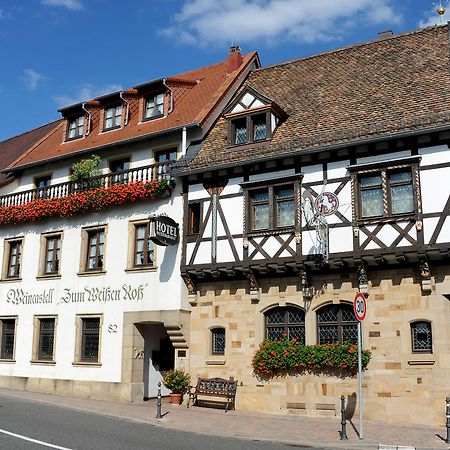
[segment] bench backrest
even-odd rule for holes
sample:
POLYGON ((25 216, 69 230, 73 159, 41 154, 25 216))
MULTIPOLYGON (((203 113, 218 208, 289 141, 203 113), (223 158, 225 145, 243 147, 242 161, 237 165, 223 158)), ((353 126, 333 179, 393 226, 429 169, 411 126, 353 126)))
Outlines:
POLYGON ((197 393, 214 394, 232 394, 236 391, 237 385, 237 381, 232 381, 221 378, 198 378, 197 386, 196 389, 197 393))

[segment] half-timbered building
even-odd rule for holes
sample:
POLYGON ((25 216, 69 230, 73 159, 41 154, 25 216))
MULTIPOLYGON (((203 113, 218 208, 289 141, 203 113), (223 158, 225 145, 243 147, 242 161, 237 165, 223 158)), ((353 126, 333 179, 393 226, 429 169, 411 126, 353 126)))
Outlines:
POLYGON ((259 65, 257 53, 243 55, 234 47, 225 61, 175 76, 162 78, 61 109, 62 119, 36 130, 0 143, 0 163, 4 173, 0 178, 0 244, 3 254, 0 283, 0 386, 51 393, 127 401, 142 401, 144 397, 154 396, 164 371, 175 367, 187 368, 190 314, 184 285, 179 275, 180 249, 178 235, 183 213, 180 183, 173 177, 170 166, 194 142, 201 139, 250 71, 259 65))
POLYGON ((237 408, 287 414, 338 414, 340 394, 354 399, 357 391, 357 377, 307 374, 260 380, 252 372, 252 357, 263 339, 277 339, 285 335, 310 345, 356 340, 356 319, 351 305, 357 291, 367 296, 367 315, 363 324, 363 346, 372 351, 372 359, 364 375, 363 390, 366 418, 405 422, 443 424, 444 400, 450 389, 450 184, 450 79, 448 26, 438 26, 398 35, 383 35, 377 40, 253 71, 239 92, 231 100, 199 149, 192 148, 178 168, 184 180, 183 189, 185 214, 181 270, 191 303, 190 368, 192 375, 230 377, 238 380, 237 408))

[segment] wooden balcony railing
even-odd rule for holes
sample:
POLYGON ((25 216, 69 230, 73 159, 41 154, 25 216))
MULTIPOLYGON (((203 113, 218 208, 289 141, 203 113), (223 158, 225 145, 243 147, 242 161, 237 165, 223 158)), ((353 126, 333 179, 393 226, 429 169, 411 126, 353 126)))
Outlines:
POLYGON ((36 199, 44 199, 61 198, 73 193, 81 192, 95 188, 104 188, 118 184, 125 184, 139 181, 145 182, 157 179, 171 180, 170 167, 173 161, 167 161, 162 163, 110 173, 75 182, 71 181, 15 193, 6 195, 0 196, 0 207, 21 205, 36 199))

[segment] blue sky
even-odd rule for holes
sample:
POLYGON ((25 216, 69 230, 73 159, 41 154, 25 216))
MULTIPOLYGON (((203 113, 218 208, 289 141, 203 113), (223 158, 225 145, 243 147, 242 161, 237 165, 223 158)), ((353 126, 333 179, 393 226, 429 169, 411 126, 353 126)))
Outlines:
POLYGON ((1 104, 0 141, 59 118, 58 108, 159 77, 169 76, 223 60, 226 56, 231 43, 239 43, 244 53, 257 50, 264 66, 372 39, 381 31, 392 30, 396 33, 412 30, 438 22, 432 0, 136 0, 0 0, 0 98, 1 104))

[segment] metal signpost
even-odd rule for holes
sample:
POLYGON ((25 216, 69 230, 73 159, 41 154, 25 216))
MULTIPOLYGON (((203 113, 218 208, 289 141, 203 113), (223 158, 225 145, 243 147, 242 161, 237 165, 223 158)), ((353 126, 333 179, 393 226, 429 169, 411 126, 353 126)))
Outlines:
POLYGON ((362 439, 364 438, 363 433, 363 413, 362 390, 362 363, 361 359, 362 339, 362 322, 366 315, 367 308, 365 296, 361 293, 357 293, 354 300, 353 305, 355 315, 358 321, 358 373, 359 395, 359 415, 360 423, 359 438, 362 439))

